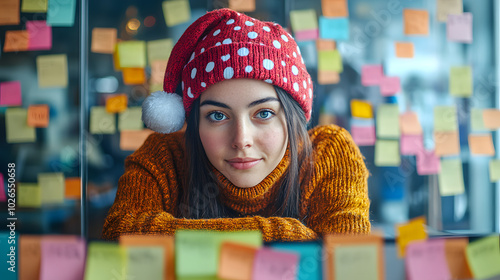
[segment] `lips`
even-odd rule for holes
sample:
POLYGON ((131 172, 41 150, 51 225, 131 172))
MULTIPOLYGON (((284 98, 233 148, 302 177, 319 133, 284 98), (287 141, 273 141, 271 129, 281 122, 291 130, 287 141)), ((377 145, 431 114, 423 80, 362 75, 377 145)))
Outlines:
POLYGON ((235 158, 226 161, 235 169, 244 170, 249 169, 253 167, 259 163, 263 159, 257 158, 235 158))

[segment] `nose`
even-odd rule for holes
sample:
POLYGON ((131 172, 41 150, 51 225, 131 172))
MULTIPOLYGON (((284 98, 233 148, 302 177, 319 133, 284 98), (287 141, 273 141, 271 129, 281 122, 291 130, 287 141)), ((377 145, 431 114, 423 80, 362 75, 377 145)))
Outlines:
POLYGON ((252 130, 252 126, 245 120, 238 120, 235 124, 234 130, 232 147, 236 149, 245 149, 251 147, 253 144, 252 130))

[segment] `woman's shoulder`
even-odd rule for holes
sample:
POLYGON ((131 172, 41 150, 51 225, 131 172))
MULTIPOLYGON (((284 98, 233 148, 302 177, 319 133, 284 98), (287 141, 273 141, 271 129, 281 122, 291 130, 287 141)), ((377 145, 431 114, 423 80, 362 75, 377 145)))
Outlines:
POLYGON ((139 149, 138 149, 127 158, 130 160, 140 160, 163 161, 171 157, 172 160, 181 159, 184 155, 185 146, 184 141, 184 131, 183 130, 176 132, 167 134, 163 134, 155 132, 149 135, 139 149))
POLYGON ((345 129, 341 127, 334 124, 330 124, 328 125, 316 126, 308 131, 309 133, 310 139, 314 147, 319 146, 317 145, 339 144, 347 145, 351 146, 352 145, 356 146, 349 132, 345 129))

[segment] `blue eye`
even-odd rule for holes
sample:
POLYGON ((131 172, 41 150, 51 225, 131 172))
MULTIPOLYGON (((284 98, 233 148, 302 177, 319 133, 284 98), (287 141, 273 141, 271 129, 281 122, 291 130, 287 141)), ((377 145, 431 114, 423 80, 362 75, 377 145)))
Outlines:
POLYGON ((219 112, 214 112, 210 113, 207 117, 208 117, 210 121, 216 121, 214 122, 221 121, 227 118, 223 113, 219 112))
POLYGON ((259 112, 258 111, 257 117, 263 119, 267 119, 271 118, 274 114, 272 111, 268 110, 263 110, 259 112))

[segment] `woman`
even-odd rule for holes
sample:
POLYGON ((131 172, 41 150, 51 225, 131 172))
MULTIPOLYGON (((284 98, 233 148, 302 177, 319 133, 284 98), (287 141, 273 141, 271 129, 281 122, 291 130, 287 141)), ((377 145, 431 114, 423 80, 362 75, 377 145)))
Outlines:
POLYGON ((274 23, 260 21, 228 9, 223 9, 207 13, 192 24, 181 37, 172 51, 165 74, 164 92, 155 92, 143 103, 143 120, 148 127, 158 132, 151 135, 140 148, 125 160, 126 171, 120 179, 117 196, 104 225, 103 238, 114 239, 123 234, 141 233, 174 235, 176 229, 248 230, 260 230, 265 241, 297 241, 312 240, 329 233, 368 233, 370 229, 367 184, 368 173, 361 154, 347 131, 334 125, 315 128, 307 132, 306 125, 311 116, 312 84, 295 41, 282 27, 274 23), (183 98, 173 92, 180 83, 182 88, 183 98), (186 131, 180 130, 184 124, 184 115, 187 119, 186 131))

